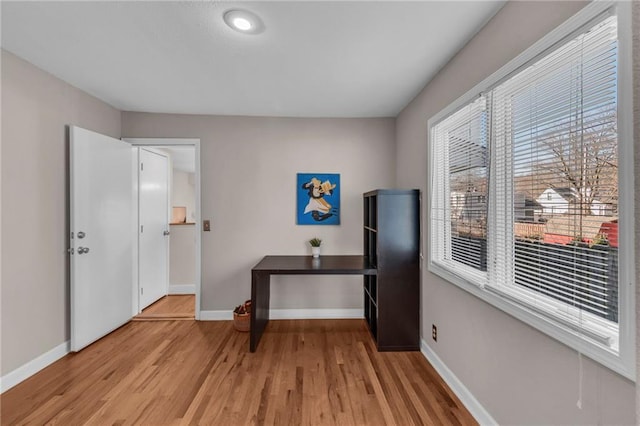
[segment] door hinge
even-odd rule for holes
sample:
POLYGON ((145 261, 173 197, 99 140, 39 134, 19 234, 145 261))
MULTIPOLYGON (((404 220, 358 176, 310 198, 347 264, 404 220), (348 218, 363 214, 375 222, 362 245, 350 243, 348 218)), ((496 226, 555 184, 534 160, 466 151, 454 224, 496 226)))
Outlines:
POLYGON ((144 164, 142 163, 140 163, 141 169, 142 172, 144 169, 144 164))
POLYGON ((140 232, 143 233, 143 225, 141 225, 141 228, 140 232))
POLYGON ((141 289, 141 295, 145 294, 144 293, 144 289, 142 287, 141 289))

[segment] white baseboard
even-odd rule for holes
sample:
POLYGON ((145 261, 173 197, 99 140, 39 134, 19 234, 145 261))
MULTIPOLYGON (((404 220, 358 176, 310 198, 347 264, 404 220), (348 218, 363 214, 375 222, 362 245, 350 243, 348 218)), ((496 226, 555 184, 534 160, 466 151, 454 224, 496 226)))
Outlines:
POLYGON ((200 316, 199 320, 204 321, 214 321, 229 320, 233 320, 233 310, 222 310, 210 311, 200 310, 200 316))
POLYGON ((480 425, 499 425, 489 413, 437 355, 426 343, 422 338, 421 341, 421 352, 460 400, 480 425))
POLYGON ((0 393, 3 393, 23 381, 30 377, 64 356, 70 352, 70 341, 65 341, 65 342, 10 372, 0 378, 0 393))
POLYGON ((354 309, 270 309, 270 319, 276 320, 285 319, 343 319, 364 318, 364 314, 363 309, 356 308, 354 309))
POLYGON ((178 295, 191 294, 195 294, 195 284, 183 284, 179 285, 169 285, 168 292, 169 295, 178 295))
MULTIPOLYGON (((363 309, 357 308, 353 309, 270 309, 270 319, 274 320, 287 319, 343 319, 364 318, 363 309)), ((200 320, 206 321, 229 320, 233 320, 233 311, 229 310, 221 311, 200 311, 200 320)))

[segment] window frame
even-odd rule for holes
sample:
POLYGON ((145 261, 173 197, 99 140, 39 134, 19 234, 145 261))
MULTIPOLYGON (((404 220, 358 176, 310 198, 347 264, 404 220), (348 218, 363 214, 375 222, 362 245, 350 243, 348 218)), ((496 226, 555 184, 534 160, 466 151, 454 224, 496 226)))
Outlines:
MULTIPOLYGON (((432 257, 431 242, 427 242, 428 254, 428 270, 483 300, 629 379, 635 381, 635 259, 633 138, 632 39, 630 2, 597 1, 591 3, 498 70, 427 121, 428 164, 429 168, 427 187, 430 195, 432 193, 434 156, 432 143, 434 126, 480 96, 486 93, 542 57, 562 43, 580 33, 593 21, 608 11, 618 17, 618 153, 619 226, 623 231, 619 233, 619 341, 618 354, 582 337, 571 326, 543 315, 513 301, 506 295, 467 279, 432 257)), ((431 234, 431 195, 427 199, 427 228, 431 234)))

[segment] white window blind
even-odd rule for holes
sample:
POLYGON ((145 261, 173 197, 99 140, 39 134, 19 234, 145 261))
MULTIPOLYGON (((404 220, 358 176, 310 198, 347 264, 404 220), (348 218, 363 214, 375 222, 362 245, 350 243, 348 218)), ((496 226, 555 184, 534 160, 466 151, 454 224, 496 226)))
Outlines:
POLYGON ((559 321, 601 344, 616 349, 618 311, 617 178, 617 24, 615 16, 610 16, 592 26, 492 90, 492 139, 495 149, 492 174, 495 204, 491 234, 495 240, 492 259, 495 268, 488 285, 507 293, 519 302, 559 321))
POLYGON ((486 97, 480 96, 477 100, 464 107, 435 126, 432 133, 434 142, 435 155, 438 159, 433 166, 432 220, 431 225, 432 235, 431 248, 437 262, 450 268, 457 274, 466 277, 481 286, 486 280, 488 169, 488 153, 487 149, 488 137, 487 124, 488 114, 486 97))
POLYGON ((632 203, 619 202, 620 176, 625 176, 624 193, 632 195, 633 180, 628 161, 619 154, 626 147, 619 141, 619 134, 630 134, 629 124, 621 125, 620 102, 629 105, 621 90, 618 21, 613 7, 594 3, 581 22, 577 19, 543 48, 514 66, 507 64, 509 71, 478 85, 477 93, 471 92, 430 121, 431 164, 430 189, 430 269, 493 304, 627 375, 632 369, 631 311, 624 295, 631 295, 630 287, 620 283, 633 277, 632 246, 623 234, 632 232, 632 203), (627 171, 619 174, 619 163, 627 171))

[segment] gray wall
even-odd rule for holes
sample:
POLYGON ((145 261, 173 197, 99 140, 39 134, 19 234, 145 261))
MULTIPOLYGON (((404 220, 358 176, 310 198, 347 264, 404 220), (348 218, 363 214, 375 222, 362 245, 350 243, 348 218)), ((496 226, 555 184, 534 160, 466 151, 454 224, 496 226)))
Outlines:
POLYGON ((120 137, 120 112, 104 103, 46 73, 8 52, 2 50, 2 132, 1 183, 2 219, 1 323, 2 341, 1 354, 2 358, 1 373, 3 375, 50 350, 69 339, 69 302, 67 242, 68 184, 67 178, 68 148, 66 124, 74 124, 115 137, 120 137))
POLYGON ((195 285, 196 279, 195 267, 196 255, 196 226, 192 224, 184 225, 170 225, 170 248, 169 285, 195 285))
MULTIPOLYGON (((634 424, 634 383, 584 357, 583 409, 577 409, 579 382, 578 353, 429 272, 423 267, 422 300, 422 334, 429 345, 500 424, 634 424), (432 324, 437 324, 439 331, 437 344, 427 337, 432 324)), ((396 125, 397 137, 397 183, 401 186, 418 187, 426 192, 427 174, 427 120, 527 48, 584 6, 582 2, 508 2, 500 12, 451 60, 398 117, 396 125)), ((428 241, 428 230, 423 221, 424 241, 428 241)))
MULTIPOLYGON (((362 193, 368 190, 393 185, 395 176, 395 119, 311 119, 203 116, 136 113, 125 112, 121 115, 123 137, 192 137, 201 139, 202 218, 212 220, 212 231, 202 233, 202 289, 201 309, 205 311, 229 310, 250 297, 250 269, 266 254, 310 254, 310 249, 306 241, 315 236, 323 238, 323 254, 362 254, 362 193), (341 226, 297 226, 295 213, 296 176, 298 172, 341 173, 341 226)), ((361 277, 321 277, 279 276, 272 279, 271 308, 362 308, 361 277)))
MULTIPOLYGON (((635 177, 635 188, 640 188, 640 79, 640 42, 640 2, 634 2, 632 11, 633 15, 633 50, 633 82, 634 104, 634 158, 636 166, 635 177)), ((640 386, 637 385, 640 381, 640 345, 640 287, 638 284, 640 281, 640 259, 640 238, 636 237, 635 242, 636 268, 636 423, 640 424, 640 386)), ((640 230, 640 197, 635 196, 635 224, 636 230, 640 230)))

